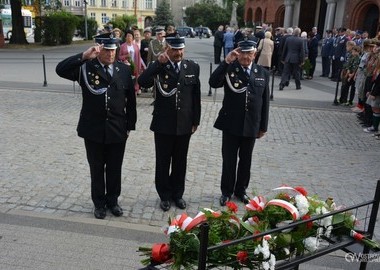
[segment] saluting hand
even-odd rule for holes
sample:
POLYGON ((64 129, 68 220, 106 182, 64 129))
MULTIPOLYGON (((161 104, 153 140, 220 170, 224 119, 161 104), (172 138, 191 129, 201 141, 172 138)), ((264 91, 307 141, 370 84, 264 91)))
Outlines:
POLYGON ((157 60, 162 64, 167 63, 165 62, 169 61, 169 56, 167 54, 167 50, 163 51, 165 52, 159 54, 157 60))
POLYGON ((96 45, 91 47, 88 49, 83 53, 82 60, 87 60, 95 58, 98 56, 101 50, 105 46, 102 44, 96 44, 96 45))
POLYGON ((233 51, 229 52, 225 59, 225 61, 228 65, 229 64, 233 62, 237 59, 239 55, 238 48, 234 49, 233 51))

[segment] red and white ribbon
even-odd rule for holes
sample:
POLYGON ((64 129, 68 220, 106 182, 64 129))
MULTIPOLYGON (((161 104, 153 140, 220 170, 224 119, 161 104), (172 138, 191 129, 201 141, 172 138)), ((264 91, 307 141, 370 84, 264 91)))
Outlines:
POLYGON ((258 211, 260 212, 264 210, 266 202, 265 198, 262 196, 255 196, 254 198, 250 200, 246 207, 247 210, 258 211))
POLYGON ((363 239, 365 236, 353 230, 351 230, 350 232, 351 238, 352 236, 355 240, 359 241, 363 240, 363 239))
POLYGON ((280 206, 281 207, 288 211, 292 216, 293 218, 293 220, 298 220, 300 217, 298 209, 295 206, 288 202, 284 200, 278 199, 272 199, 274 200, 270 200, 267 204, 267 206, 270 205, 280 206))

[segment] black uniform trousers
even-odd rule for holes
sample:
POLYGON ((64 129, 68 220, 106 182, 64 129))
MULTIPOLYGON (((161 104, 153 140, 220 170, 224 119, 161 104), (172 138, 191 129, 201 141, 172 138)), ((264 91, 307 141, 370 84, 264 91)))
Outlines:
POLYGON ((88 162, 90 167, 91 183, 91 197, 95 207, 97 208, 106 206, 111 207, 117 204, 121 191, 121 172, 126 142, 108 144, 95 142, 85 139, 85 144, 88 162))
POLYGON ((250 171, 252 158, 252 154, 255 142, 255 138, 251 137, 247 137, 237 136, 231 134, 227 132, 223 132, 222 152, 223 162, 222 168, 221 189, 223 195, 231 197, 232 194, 238 195, 242 195, 246 194, 246 189, 248 186, 250 178, 250 171), (237 165, 237 159, 239 156, 239 161, 237 165))
POLYGON ((156 161, 155 184, 157 192, 161 200, 168 200, 172 199, 174 200, 182 198, 185 188, 185 179, 187 164, 187 155, 191 134, 181 135, 168 135, 155 132, 154 134, 155 140, 156 161), (171 171, 169 170, 171 165, 171 171))

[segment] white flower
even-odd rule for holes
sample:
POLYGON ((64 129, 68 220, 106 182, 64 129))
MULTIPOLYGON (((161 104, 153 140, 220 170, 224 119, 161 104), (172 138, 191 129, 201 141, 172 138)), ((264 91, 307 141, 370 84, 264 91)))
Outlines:
POLYGON ((305 239, 304 238, 303 242, 305 249, 310 252, 314 252, 318 249, 319 243, 318 239, 315 237, 309 237, 305 239))
POLYGON ((264 254, 263 255, 263 258, 264 260, 269 259, 271 254, 269 248, 268 242, 264 239, 263 238, 262 245, 257 246, 254 251, 254 254, 257 255, 260 253, 264 254))
POLYGON ((309 212, 309 203, 307 199, 304 195, 299 194, 295 196, 296 205, 298 210, 301 217, 305 215, 309 212))

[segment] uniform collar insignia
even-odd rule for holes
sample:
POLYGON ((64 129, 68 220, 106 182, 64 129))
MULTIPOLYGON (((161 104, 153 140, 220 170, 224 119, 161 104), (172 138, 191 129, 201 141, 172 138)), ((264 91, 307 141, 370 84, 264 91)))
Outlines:
POLYGON ((186 69, 187 68, 187 64, 185 64, 182 66, 186 69))

